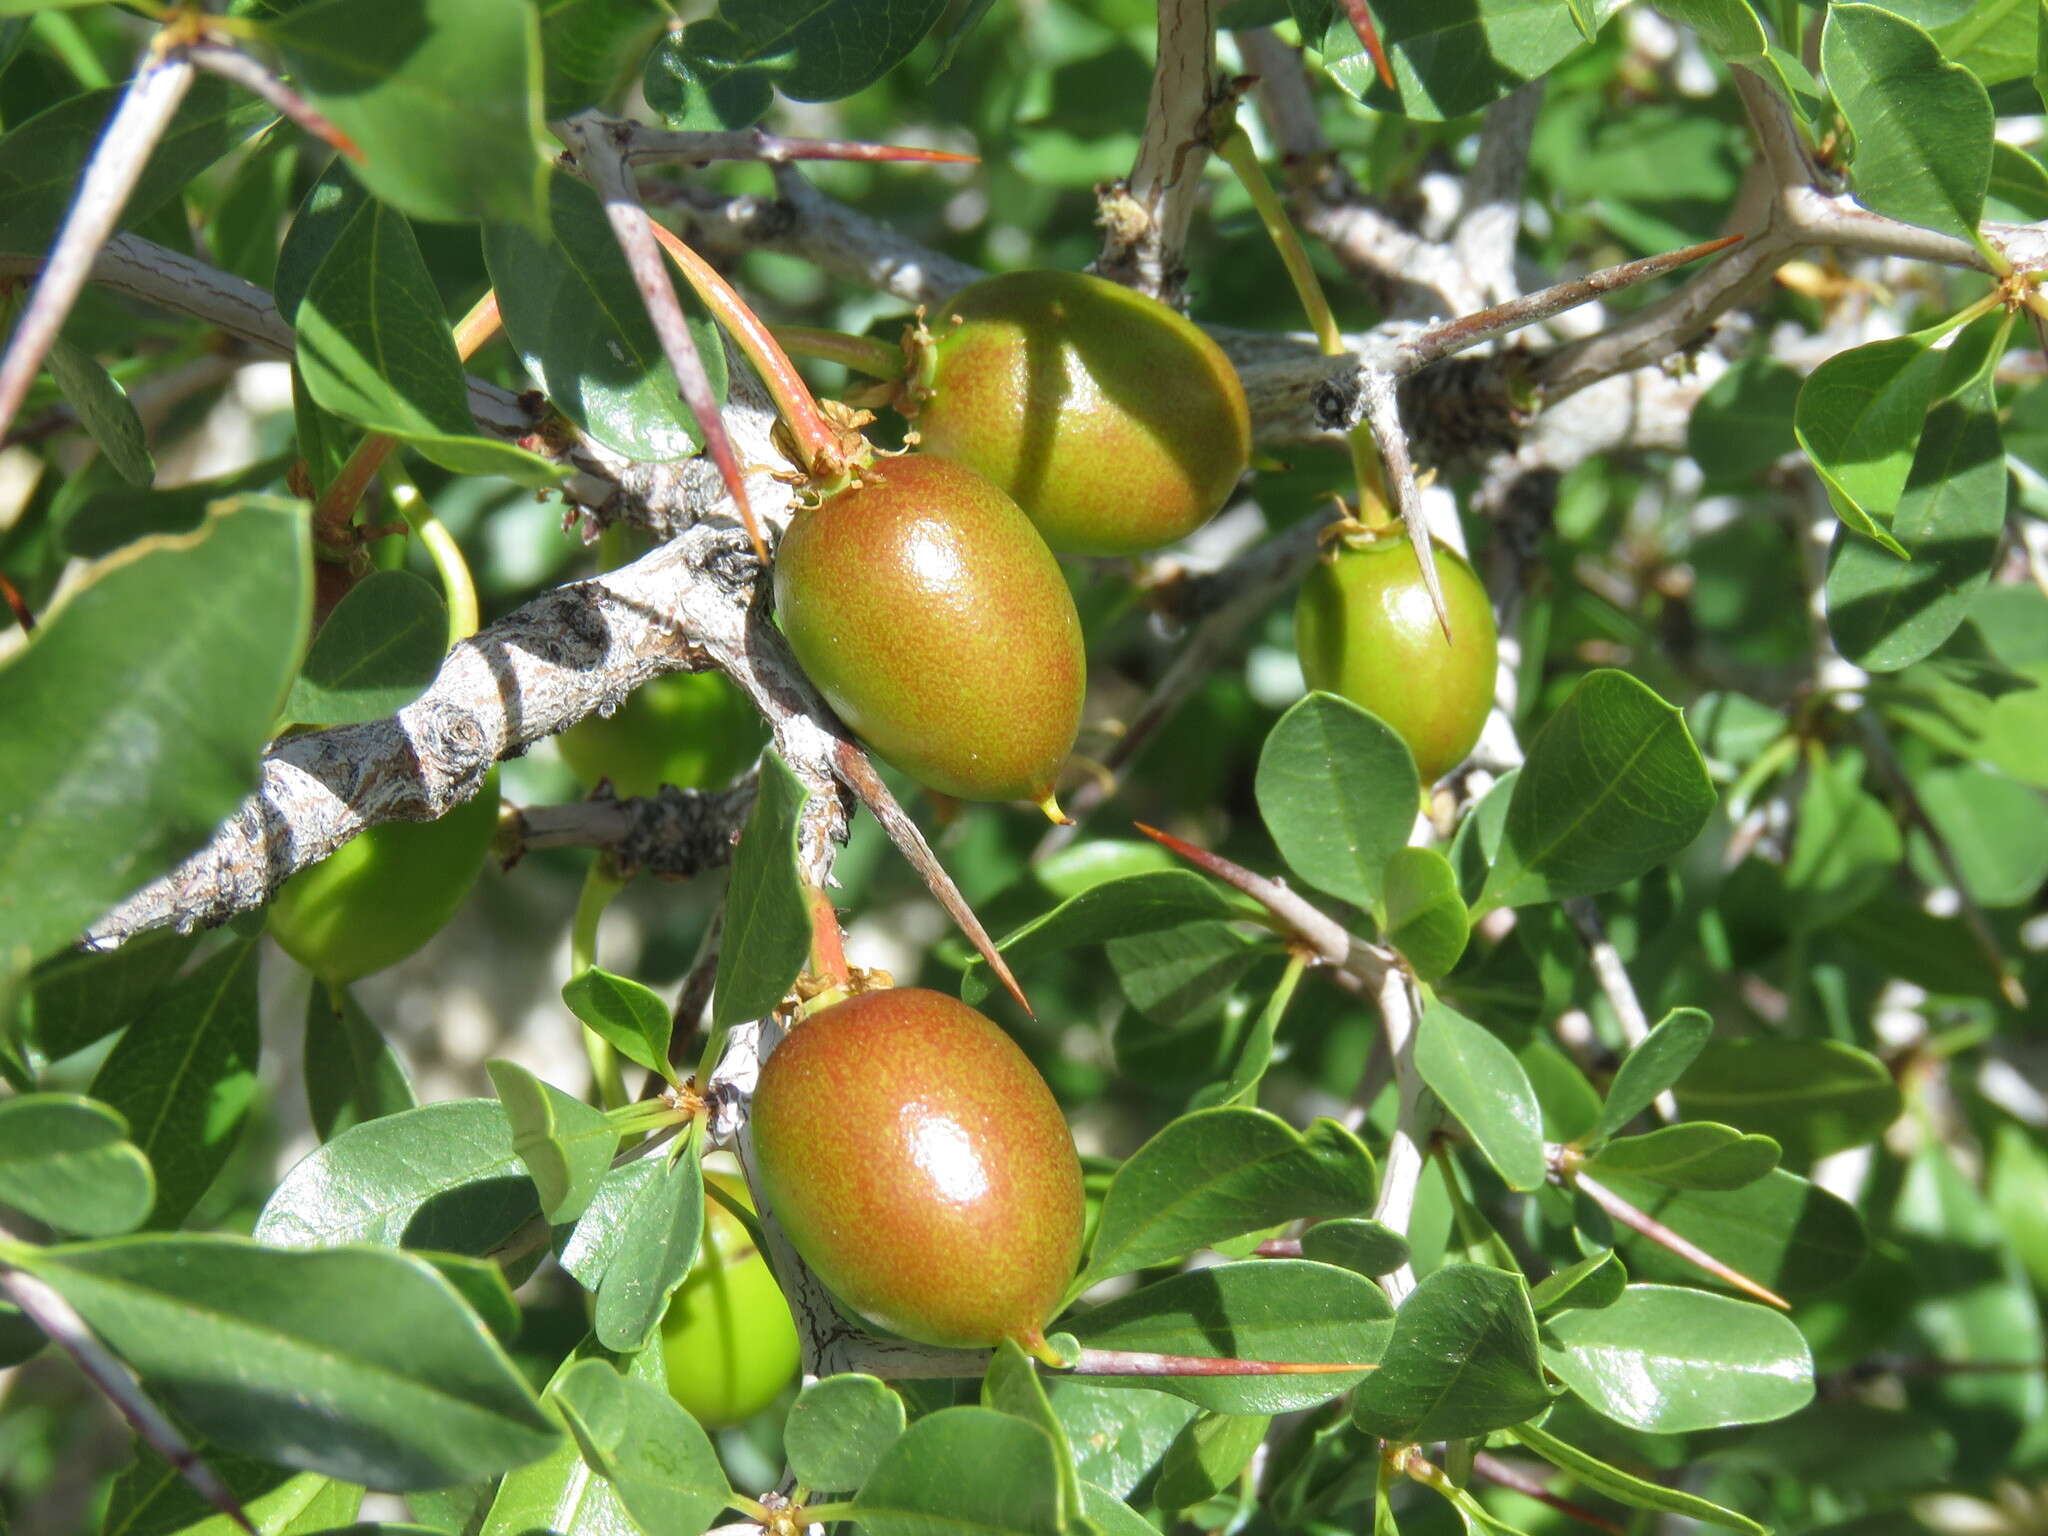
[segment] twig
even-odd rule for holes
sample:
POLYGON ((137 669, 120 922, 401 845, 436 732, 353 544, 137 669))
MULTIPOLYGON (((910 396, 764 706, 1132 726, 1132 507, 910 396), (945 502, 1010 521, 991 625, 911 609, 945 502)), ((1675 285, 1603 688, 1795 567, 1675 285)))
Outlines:
POLYGON ((235 1495, 141 1388, 132 1374, 95 1336, 83 1318, 61 1294, 39 1278, 23 1270, 0 1266, 0 1290, 46 1335, 73 1359, 85 1376, 105 1395, 142 1441, 176 1471, 203 1499, 251 1536, 257 1536, 256 1528, 235 1495))
POLYGON ((877 144, 847 140, 786 137, 757 128, 720 132, 667 131, 639 123, 604 121, 603 125, 630 165, 672 161, 700 164, 730 160, 755 161, 777 165, 806 160, 956 164, 977 164, 978 156, 930 148, 877 144))
POLYGON ((1093 269, 1102 275, 1177 306, 1185 280, 1184 245, 1209 148, 1209 121, 1216 85, 1214 0, 1159 0, 1157 30, 1157 58, 1142 138, 1131 172, 1101 199, 1105 237, 1093 269))
MULTIPOLYGON (((1587 951, 1596 982, 1617 1016, 1626 1043, 1632 1050, 1649 1034, 1650 1024, 1616 947, 1608 935, 1598 907, 1589 897, 1567 898, 1562 905, 1587 951)), ((1676 1098, 1668 1089, 1658 1095, 1652 1104, 1659 1119, 1669 1124, 1680 1118, 1676 1098)))
POLYGON ((367 156, 354 141, 282 80, 256 60, 232 47, 203 42, 191 45, 186 52, 192 63, 252 93, 307 132, 358 165, 366 162, 367 156))
POLYGON ((1790 1311, 1790 1303, 1772 1291, 1720 1261, 1678 1233, 1630 1203, 1581 1170, 1574 1169, 1559 1176, 1567 1184, 1582 1191, 1615 1220, 1726 1283, 1765 1303, 1790 1311))
MULTIPOLYGON (((1381 1165, 1379 1195, 1372 1214, 1375 1221, 1405 1236, 1409 1231, 1429 1143, 1438 1115, 1437 1106, 1414 1065, 1413 1056, 1421 1009, 1412 979, 1398 967, 1390 967, 1380 980, 1377 997, 1399 1094, 1396 1123, 1381 1165)), ((1411 1264, 1406 1262, 1381 1280, 1388 1296, 1397 1306, 1415 1289, 1416 1281, 1411 1264)))
POLYGON ((554 126, 603 198, 606 216, 681 391, 696 421, 707 449, 740 513, 759 560, 766 564, 767 550, 749 502, 742 473, 701 358, 682 311, 680 300, 650 227, 651 218, 642 204, 618 142, 599 120, 586 114, 554 126))
POLYGON ((504 819, 495 842, 497 857, 508 867, 533 849, 570 846, 603 849, 622 878, 642 870, 661 878, 684 879, 727 866, 731 860, 734 837, 743 825, 755 799, 755 780, 750 777, 726 790, 710 791, 663 785, 655 796, 616 798, 607 791, 579 803, 521 808, 504 819))
POLYGON ((1540 1503, 1582 1523, 1615 1536, 1622 1536, 1623 1526, 1550 1491, 1536 1478, 1484 1450, 1473 1455, 1473 1470, 1490 1481, 1540 1503))
POLYGON ((1487 108, 1474 163, 1465 178, 1461 210, 1449 243, 1456 259, 1467 269, 1473 283, 1496 302, 1514 298, 1520 291, 1515 281, 1515 250, 1521 226, 1521 199, 1533 129, 1544 99, 1545 81, 1539 78, 1520 87, 1487 108))
POLYGON ((195 69, 182 50, 172 47, 150 50, 114 112, 81 177, 78 191, 0 363, 0 437, 10 427, 65 319, 93 269, 95 257, 110 236, 143 169, 191 84, 195 69))

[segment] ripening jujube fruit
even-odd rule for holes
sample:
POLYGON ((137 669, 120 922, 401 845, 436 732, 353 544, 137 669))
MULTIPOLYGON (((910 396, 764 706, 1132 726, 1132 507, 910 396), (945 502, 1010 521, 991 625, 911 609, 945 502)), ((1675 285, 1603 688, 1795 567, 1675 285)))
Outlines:
MULTIPOLYGON (((665 1368, 669 1393, 704 1426, 715 1429, 739 1423, 766 1409, 796 1375, 800 1362, 800 1345, 789 1309, 771 1270, 743 1225, 716 1200, 707 1196, 702 1244, 685 1280, 673 1295, 661 1326, 665 1368)), ((707 1168, 705 1179, 753 1210, 743 1179, 707 1168)))
POLYGON ((777 549, 773 573, 777 619, 805 671, 837 713, 875 752, 932 790, 964 799, 1049 801, 1078 729, 1086 678, 1080 621, 1057 560, 1014 502, 981 476, 949 460, 918 454, 879 459, 863 471, 862 482, 796 514, 777 549))
POLYGON ((1392 532, 1376 538, 1339 544, 1310 570, 1301 587, 1295 614, 1297 650, 1307 686, 1346 697, 1380 717, 1406 741, 1425 787, 1463 760, 1477 741, 1493 700, 1497 658, 1497 628, 1485 588, 1465 558, 1436 541, 1436 563, 1452 630, 1447 643, 1407 536, 1392 532))
POLYGON ((922 988, 868 992, 824 1008, 799 1022, 763 1066, 752 1106, 752 1132, 762 1193, 798 1252, 845 1305, 881 1328, 920 1342, 949 1347, 987 1347, 1007 1338, 1038 1346, 1079 1261, 1084 1212, 1081 1170, 1070 1133, 1050 1090, 1018 1046, 994 1022, 955 998, 922 988))
POLYGON ((1172 543, 1206 522, 1219 510, 1247 466, 1251 423, 1242 386, 1224 353, 1198 327, 1164 304, 1107 280, 1074 272, 1034 271, 991 276, 960 291, 929 323, 932 353, 924 398, 912 422, 925 449, 971 466, 1016 500, 1055 551, 1095 555, 1134 555, 1172 543))
POLYGON ((498 776, 493 768, 475 795, 432 822, 389 822, 369 828, 322 861, 294 875, 279 890, 268 911, 267 929, 287 953, 325 981, 341 985, 396 963, 416 951, 447 923, 471 890, 497 827, 499 801, 498 776))
POLYGON ((767 728, 745 695, 719 672, 675 673, 649 681, 633 692, 609 717, 593 714, 556 737, 561 756, 586 786, 606 778, 620 797, 654 795, 664 783, 685 789, 720 787, 730 782, 755 759, 767 739, 767 728))

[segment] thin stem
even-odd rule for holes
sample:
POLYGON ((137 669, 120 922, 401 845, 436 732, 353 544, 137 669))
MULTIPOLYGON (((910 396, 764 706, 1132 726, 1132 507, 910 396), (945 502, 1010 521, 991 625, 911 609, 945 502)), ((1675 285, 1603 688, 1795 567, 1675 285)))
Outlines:
POLYGON ((1377 1370, 1375 1362, 1286 1362, 1097 1349, 1082 1347, 1067 1370, 1079 1376, 1191 1377, 1350 1374, 1377 1370))
POLYGON ((89 277, 97 254, 112 234, 137 180, 190 86, 196 71, 180 49, 151 47, 88 161, 71 207, 0 362, 0 436, 4 436, 23 403, 72 306, 89 277))
POLYGON ((1734 1287, 1768 1304, 1790 1311, 1790 1303, 1772 1291, 1723 1263, 1671 1229, 1631 1204, 1582 1171, 1574 1170, 1565 1176, 1572 1186, 1582 1191, 1613 1219, 1734 1287))
POLYGON ((448 610, 450 648, 475 634, 480 622, 479 599, 473 576, 455 537, 437 517, 416 484, 397 460, 388 461, 382 471, 393 503, 431 558, 441 583, 448 610))
POLYGON ((493 288, 486 291, 453 327, 452 335, 459 358, 466 363, 502 329, 502 317, 498 297, 493 288))
POLYGON ((650 220, 650 230, 718 321, 729 331, 762 378, 782 420, 804 458, 806 468, 814 471, 844 466, 846 454, 842 437, 825 422, 809 389, 769 329, 719 273, 670 230, 650 220))
POLYGON ((781 136, 756 128, 720 132, 663 130, 636 123, 622 122, 608 125, 619 140, 626 160, 633 164, 668 161, 702 164, 723 160, 745 160, 777 165, 801 160, 830 160, 884 163, 979 164, 977 155, 913 146, 887 145, 855 141, 781 136))
POLYGON ((366 162, 368 156, 352 139, 290 87, 251 56, 219 44, 201 42, 189 47, 188 54, 193 63, 253 94, 306 131, 358 165, 366 162))
POLYGON ((893 381, 903 376, 907 364, 902 350, 879 340, 818 327, 778 325, 768 327, 769 333, 787 352, 839 363, 851 369, 880 380, 893 381))

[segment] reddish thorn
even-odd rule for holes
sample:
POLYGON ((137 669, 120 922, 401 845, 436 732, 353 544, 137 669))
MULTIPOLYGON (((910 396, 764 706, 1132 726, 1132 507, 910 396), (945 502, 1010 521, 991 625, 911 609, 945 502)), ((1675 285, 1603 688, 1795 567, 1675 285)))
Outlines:
POLYGON ((1396 81, 1373 20, 1364 0, 1342 0, 1347 16, 1361 44, 1372 59, 1380 81, 1389 92, 1397 91, 1396 81))

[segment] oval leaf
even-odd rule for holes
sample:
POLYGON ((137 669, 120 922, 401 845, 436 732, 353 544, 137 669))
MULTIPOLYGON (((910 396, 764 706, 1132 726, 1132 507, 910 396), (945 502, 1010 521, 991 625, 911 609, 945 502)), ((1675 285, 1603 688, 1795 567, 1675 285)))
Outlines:
POLYGON ((1450 972, 1464 952, 1469 936, 1470 916, 1459 892, 1457 876, 1443 854, 1432 848, 1406 847, 1397 850, 1385 866, 1383 897, 1386 941, 1402 953, 1421 980, 1434 982, 1450 972))
POLYGON ((511 1128, 514 1149, 532 1176, 544 1215, 551 1225, 572 1222, 588 1207, 616 1152, 620 1136, 605 1113, 545 1083, 511 1061, 492 1060, 486 1066, 511 1128))
POLYGON ((1414 1062, 1419 1074, 1511 1188, 1527 1191, 1542 1187, 1547 1175, 1541 1110, 1532 1083, 1512 1050, 1488 1030, 1431 997, 1425 1008, 1414 1046, 1414 1062))
POLYGON ((1552 1399, 1538 1355, 1535 1319, 1526 1285, 1519 1276, 1471 1264, 1453 1264, 1427 1275, 1401 1305, 1379 1369, 1361 1385, 1353 1405, 1353 1421, 1368 1432, 1395 1441, 1421 1441, 1472 1436, 1518 1424, 1546 1410, 1552 1399))
POLYGON ((842 1491, 860 1487, 904 1432, 907 1417, 902 1399, 881 1380, 861 1374, 843 1374, 811 1381, 803 1387, 784 1424, 784 1451, 797 1480, 813 1490, 842 1491))
POLYGON ((1307 883, 1363 908, 1377 902, 1386 861, 1407 843, 1421 794, 1412 757, 1396 731, 1366 710, 1332 694, 1314 692, 1289 709, 1268 736, 1260 755, 1255 790, 1262 817, 1287 865, 1307 883))
POLYGON ((588 1359, 570 1368, 553 1393, 588 1464, 607 1480, 641 1529, 683 1536, 699 1536, 728 1504, 732 1494, 716 1453, 702 1427, 667 1392, 647 1382, 623 1376, 604 1360, 588 1359))
POLYGON ((0 1201, 59 1230, 86 1236, 109 1236, 134 1229, 147 1216, 156 1195, 148 1158, 127 1139, 127 1124, 117 1110, 75 1094, 35 1093, 0 1101, 0 1201))
POLYGON ((435 676, 448 646, 448 615, 439 591, 423 578, 403 570, 374 571, 351 589, 324 622, 287 699, 284 713, 294 722, 309 725, 357 723, 392 715, 417 698, 435 676))
POLYGON ((734 855, 725 911, 724 939, 718 954, 713 1006, 714 1025, 721 1027, 765 1015, 779 1003, 802 970, 809 953, 811 931, 807 901, 797 866, 798 821, 807 791, 772 748, 762 755, 756 800, 734 855))
POLYGON ((562 999, 578 1019, 629 1060, 675 1084, 677 1072, 667 1057, 674 1024, 668 1006, 647 986, 592 965, 563 985, 562 999))

